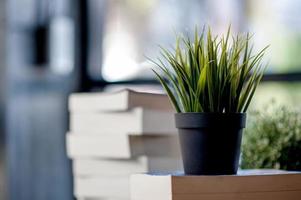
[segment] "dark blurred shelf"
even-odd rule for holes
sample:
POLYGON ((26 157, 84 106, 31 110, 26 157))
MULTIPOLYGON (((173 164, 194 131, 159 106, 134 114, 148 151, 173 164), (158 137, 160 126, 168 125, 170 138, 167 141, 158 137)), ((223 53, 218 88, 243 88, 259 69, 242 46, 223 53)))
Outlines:
POLYGON ((301 82, 301 72, 291 72, 289 73, 281 73, 269 74, 265 74, 262 81, 269 81, 286 82, 301 82))
MULTIPOLYGON (((139 85, 144 84, 148 84, 152 85, 152 84, 156 85, 159 84, 157 80, 153 79, 143 79, 139 80, 132 80, 122 81, 110 82, 103 80, 89 80, 89 88, 96 88, 101 87, 99 88, 109 85, 113 85, 124 84, 124 85, 128 84, 139 85)), ((265 82, 300 82, 301 84, 301 72, 294 72, 290 73, 265 74, 262 81, 265 82)))

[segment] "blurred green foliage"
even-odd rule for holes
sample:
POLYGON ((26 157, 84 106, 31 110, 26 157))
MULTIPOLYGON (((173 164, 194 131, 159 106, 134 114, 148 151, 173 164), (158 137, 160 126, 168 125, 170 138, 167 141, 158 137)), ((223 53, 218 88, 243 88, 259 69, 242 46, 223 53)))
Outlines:
POLYGON ((247 169, 256 168, 269 168, 289 170, 301 170, 301 113, 293 110, 286 106, 280 106, 273 102, 265 106, 259 111, 253 111, 249 113, 248 127, 245 131, 243 140, 241 168, 247 169))

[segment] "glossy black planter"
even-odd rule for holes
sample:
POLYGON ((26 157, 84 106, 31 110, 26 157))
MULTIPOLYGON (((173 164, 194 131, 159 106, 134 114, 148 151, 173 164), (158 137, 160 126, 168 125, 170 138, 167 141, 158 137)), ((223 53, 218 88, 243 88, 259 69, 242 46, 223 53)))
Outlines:
POLYGON ((180 141, 185 174, 194 175, 223 175, 236 174, 237 172, 239 161, 242 134, 246 121, 246 113, 233 113, 229 114, 213 113, 175 113, 176 127, 178 128, 180 141))

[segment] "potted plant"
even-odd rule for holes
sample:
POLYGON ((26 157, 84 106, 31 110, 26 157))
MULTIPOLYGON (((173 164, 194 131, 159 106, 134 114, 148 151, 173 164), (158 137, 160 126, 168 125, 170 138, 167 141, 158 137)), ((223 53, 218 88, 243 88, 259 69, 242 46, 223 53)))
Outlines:
POLYGON ((262 60, 266 47, 254 55, 249 44, 250 38, 249 34, 240 36, 230 37, 230 26, 225 36, 216 37, 211 35, 210 26, 207 31, 203 30, 200 35, 196 28, 193 40, 186 36, 177 36, 175 48, 171 50, 161 47, 161 57, 156 60, 151 60, 159 67, 154 72, 166 91, 177 113, 175 115, 176 127, 178 128, 185 174, 198 175, 236 174, 238 167, 242 134, 246 121, 246 112, 256 89, 262 77, 265 68, 262 64, 262 60))

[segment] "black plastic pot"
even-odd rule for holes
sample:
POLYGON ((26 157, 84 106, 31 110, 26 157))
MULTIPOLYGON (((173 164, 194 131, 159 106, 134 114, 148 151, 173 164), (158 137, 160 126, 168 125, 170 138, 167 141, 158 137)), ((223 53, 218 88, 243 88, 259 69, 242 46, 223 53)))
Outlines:
POLYGON ((215 113, 175 113, 176 127, 178 128, 180 141, 185 174, 194 175, 225 175, 236 174, 237 172, 239 161, 242 134, 246 121, 246 113, 233 113, 229 114, 215 113))

